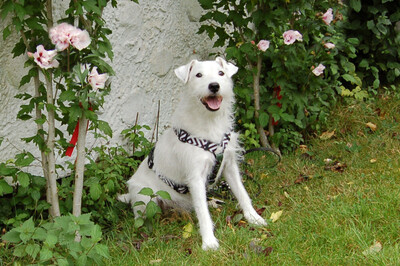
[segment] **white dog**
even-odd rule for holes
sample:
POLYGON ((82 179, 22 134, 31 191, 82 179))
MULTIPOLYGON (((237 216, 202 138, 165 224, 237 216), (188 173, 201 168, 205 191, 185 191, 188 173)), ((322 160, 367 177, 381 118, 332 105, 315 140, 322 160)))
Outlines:
MULTIPOLYGON (((149 197, 137 194, 143 187, 150 187, 154 191, 165 190, 171 195, 171 201, 162 201, 171 206, 195 210, 199 223, 203 249, 217 249, 219 245, 213 231, 213 225, 208 208, 206 194, 207 186, 210 182, 211 174, 216 163, 216 155, 223 153, 223 159, 216 178, 223 174, 238 201, 245 217, 249 223, 257 225, 266 225, 265 221, 254 209, 242 182, 237 162, 237 152, 240 148, 237 139, 238 135, 232 131, 233 127, 233 107, 234 99, 232 77, 237 71, 237 67, 219 57, 214 61, 201 61, 193 60, 188 64, 175 69, 175 75, 188 85, 172 118, 172 128, 165 131, 156 144, 155 148, 139 167, 137 171, 128 182, 129 193, 119 196, 119 200, 133 204, 137 201, 148 201, 149 197)), ((139 210, 144 211, 144 205, 133 207, 135 214, 139 210)))

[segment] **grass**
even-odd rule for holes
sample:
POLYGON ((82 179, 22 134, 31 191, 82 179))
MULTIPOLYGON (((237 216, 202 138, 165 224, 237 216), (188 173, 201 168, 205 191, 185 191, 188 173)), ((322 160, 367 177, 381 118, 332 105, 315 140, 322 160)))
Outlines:
POLYGON ((241 218, 236 212, 236 202, 232 201, 217 209, 212 209, 212 216, 216 226, 216 235, 220 242, 220 249, 216 251, 206 252, 201 249, 201 238, 196 227, 197 223, 194 214, 181 217, 175 214, 164 215, 154 226, 154 232, 150 235, 134 233, 132 217, 126 218, 119 228, 108 235, 107 243, 110 249, 111 259, 106 264, 113 265, 153 264, 168 265, 358 265, 400 265, 400 125, 400 101, 389 98, 383 98, 372 104, 365 103, 336 108, 333 113, 327 131, 336 133, 330 138, 322 141, 318 135, 308 141, 305 147, 283 157, 282 162, 274 168, 264 168, 263 158, 255 158, 252 174, 262 189, 259 196, 257 184, 251 180, 246 180, 245 184, 256 208, 265 207, 263 215, 267 220, 273 212, 282 211, 282 216, 274 223, 270 222, 268 228, 255 228, 243 222, 234 222, 235 218, 241 218), (183 227, 189 223, 195 224, 194 229, 189 238, 183 238, 183 227), (378 253, 362 254, 378 241, 383 247, 378 253), (378 127, 375 132, 366 125, 369 121, 378 127), (228 216, 233 216, 231 223, 226 222, 228 216))
MULTIPOLYGON (((319 133, 308 140, 306 144, 290 154, 285 154, 281 162, 275 168, 265 167, 269 164, 264 157, 253 157, 251 172, 253 179, 245 178, 245 185, 253 201, 253 205, 259 210, 265 209, 262 215, 268 220, 274 212, 282 211, 281 217, 264 228, 255 228, 241 220, 241 214, 237 212, 236 201, 226 201, 225 205, 211 211, 216 230, 216 236, 220 242, 220 250, 204 252, 201 248, 201 239, 194 214, 181 215, 171 212, 164 214, 154 224, 152 233, 135 230, 133 223, 133 216, 128 206, 121 210, 122 222, 104 231, 104 243, 108 245, 110 252, 110 258, 105 265, 308 265, 400 265, 400 103, 400 99, 388 98, 381 98, 373 103, 358 103, 353 105, 339 106, 332 112, 331 119, 326 129, 327 134, 319 133), (183 238, 184 227, 189 224, 193 224, 193 231, 183 238), (383 247, 379 251, 366 253, 377 242, 383 247), (372 125, 376 125, 376 130, 371 129, 372 125), (319 136, 327 136, 323 141, 319 136), (367 123, 373 123, 368 128, 367 123)), ((0 265, 7 265, 14 260, 11 248, 2 252, 0 245, 0 265)))

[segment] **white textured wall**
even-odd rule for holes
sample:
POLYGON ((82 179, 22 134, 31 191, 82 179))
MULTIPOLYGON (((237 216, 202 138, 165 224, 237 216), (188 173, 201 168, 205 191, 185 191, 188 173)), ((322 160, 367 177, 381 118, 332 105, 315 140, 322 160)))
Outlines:
MULTIPOLYGON (((112 65, 117 75, 112 78, 112 90, 102 111, 101 118, 109 123, 115 133, 111 143, 122 143, 120 132, 124 129, 134 124, 137 111, 140 115, 139 123, 153 126, 156 119, 158 101, 161 100, 160 130, 168 126, 169 119, 178 101, 179 94, 184 85, 174 76, 173 69, 188 62, 193 58, 206 59, 211 51, 212 44, 205 35, 200 36, 196 34, 199 26, 199 20, 202 10, 196 0, 141 0, 139 5, 127 0, 119 0, 117 9, 107 8, 104 18, 114 33, 109 37, 112 43, 114 51, 114 58, 112 65)), ((33 91, 32 85, 18 89, 20 78, 26 73, 27 69, 23 69, 24 57, 12 58, 11 51, 13 47, 12 43, 18 36, 13 34, 5 43, 0 37, 0 137, 6 138, 0 148, 0 163, 12 157, 21 150, 36 151, 33 146, 27 146, 19 138, 34 135, 36 126, 33 122, 18 121, 16 117, 21 101, 13 98, 15 94, 24 91, 33 91)), ((57 6, 55 12, 60 12, 64 8, 57 6)), ((31 171, 39 173, 39 168, 32 168, 31 171)), ((89 146, 93 145, 93 139, 89 139, 89 146)))

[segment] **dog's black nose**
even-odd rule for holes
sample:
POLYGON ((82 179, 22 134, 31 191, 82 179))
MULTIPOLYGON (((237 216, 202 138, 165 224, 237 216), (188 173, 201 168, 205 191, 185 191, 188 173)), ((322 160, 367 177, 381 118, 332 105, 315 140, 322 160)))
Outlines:
POLYGON ((220 87, 219 83, 213 82, 215 83, 210 83, 209 86, 209 90, 214 93, 218 92, 220 87))

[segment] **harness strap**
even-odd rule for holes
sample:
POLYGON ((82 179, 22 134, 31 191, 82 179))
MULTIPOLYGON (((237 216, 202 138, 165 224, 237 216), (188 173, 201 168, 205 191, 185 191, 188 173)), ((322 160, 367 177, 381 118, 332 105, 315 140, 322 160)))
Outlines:
MULTIPOLYGON (((216 161, 210 174, 207 179, 207 184, 211 185, 215 182, 222 160, 222 156, 226 147, 230 140, 231 133, 226 133, 222 141, 218 144, 205 139, 201 139, 196 137, 192 137, 188 132, 182 129, 175 129, 174 127, 174 131, 180 141, 186 143, 190 144, 203 149, 212 153, 215 157, 216 161)), ((161 180, 172 188, 176 191, 181 194, 185 194, 189 192, 189 187, 185 185, 176 183, 162 174, 158 173, 153 169, 154 165, 154 153, 155 147, 153 147, 149 154, 148 159, 148 167, 154 171, 161 180)))
POLYGON ((225 134, 223 140, 219 143, 215 143, 211 141, 191 136, 188 132, 182 129, 178 129, 174 128, 174 131, 180 141, 186 143, 196 146, 210 152, 215 156, 218 154, 223 153, 226 147, 230 140, 231 134, 230 132, 225 134))

